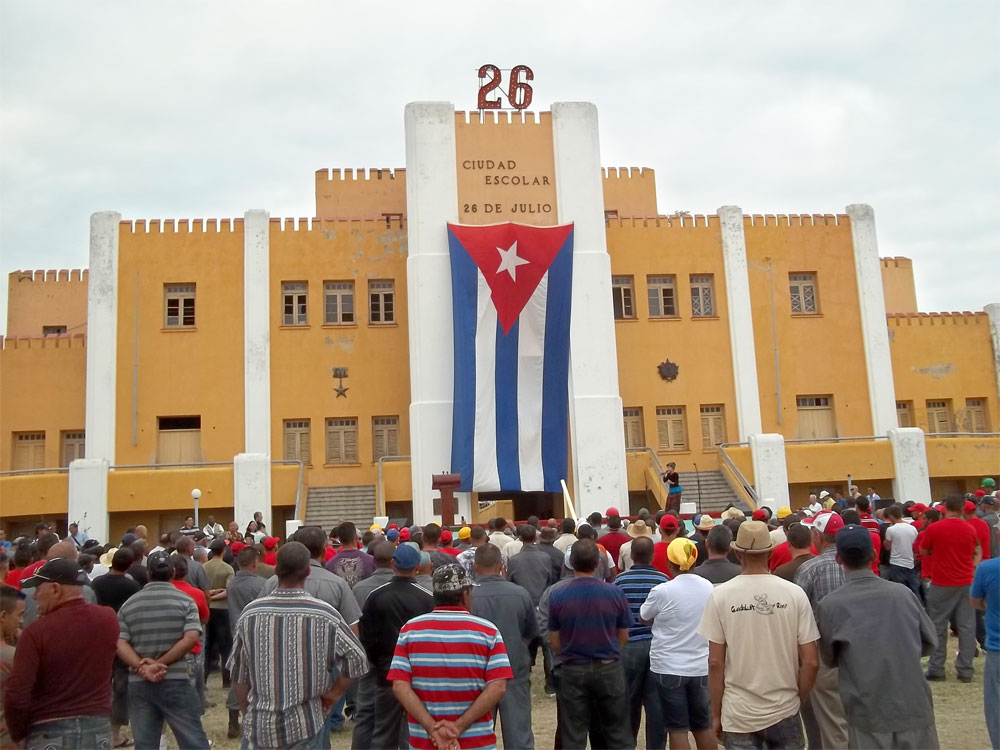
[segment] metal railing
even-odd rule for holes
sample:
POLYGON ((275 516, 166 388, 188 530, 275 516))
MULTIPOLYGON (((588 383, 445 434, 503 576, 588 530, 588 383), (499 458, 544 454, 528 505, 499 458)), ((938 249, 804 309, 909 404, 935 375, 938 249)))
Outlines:
POLYGON ((924 434, 925 438, 952 437, 972 437, 976 438, 989 437, 1000 437, 1000 432, 945 432, 933 433, 925 432, 924 434))
MULTIPOLYGON (((831 443, 854 442, 860 442, 883 441, 888 440, 888 436, 855 436, 853 437, 815 438, 809 438, 787 439, 783 440, 785 444, 814 444, 831 443)), ((746 443, 742 443, 739 445, 746 445, 746 443)))
POLYGON ((747 441, 737 443, 724 443, 717 446, 720 463, 727 470, 721 472, 738 497, 746 493, 755 508, 760 506, 760 499, 753 485, 746 478, 728 454, 725 448, 736 447, 749 447, 747 441), (734 478, 738 485, 734 484, 734 478))
POLYGON ((410 455, 399 455, 397 456, 383 456, 378 459, 377 464, 377 480, 378 484, 377 489, 377 515, 383 516, 386 515, 385 508, 386 504, 385 502, 383 476, 383 462, 391 462, 406 461, 410 460, 410 455))
POLYGON ((61 467, 59 468, 46 468, 30 469, 14 470, 0 471, 0 476, 14 476, 35 474, 56 473, 68 473, 68 467, 61 467))

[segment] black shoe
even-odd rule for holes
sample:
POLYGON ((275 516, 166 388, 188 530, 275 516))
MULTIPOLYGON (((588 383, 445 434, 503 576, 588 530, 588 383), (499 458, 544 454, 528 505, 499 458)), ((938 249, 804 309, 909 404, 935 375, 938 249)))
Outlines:
POLYGON ((967 683, 972 683, 974 679, 972 675, 958 675, 957 678, 959 682, 969 684, 967 683))
POLYGON ((242 731, 239 716, 239 712, 236 710, 229 710, 229 725, 227 733, 228 738, 233 739, 241 737, 242 731))
POLYGON ((936 674, 926 673, 925 677, 927 681, 946 681, 946 675, 942 674, 936 674))

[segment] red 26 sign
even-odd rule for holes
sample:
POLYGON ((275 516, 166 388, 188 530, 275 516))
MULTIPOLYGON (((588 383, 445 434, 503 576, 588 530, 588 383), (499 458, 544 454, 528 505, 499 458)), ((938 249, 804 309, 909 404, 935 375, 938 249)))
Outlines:
POLYGON ((496 66, 491 64, 481 65, 478 71, 478 76, 481 82, 485 80, 480 86, 478 93, 478 109, 482 110, 495 109, 502 109, 500 95, 505 95, 511 108, 518 110, 526 109, 531 105, 533 91, 531 86, 526 81, 533 81, 533 72, 527 65, 517 65, 509 71, 508 84, 506 90, 502 89, 502 70, 496 66), (493 98, 488 97, 494 90, 498 94, 493 98))

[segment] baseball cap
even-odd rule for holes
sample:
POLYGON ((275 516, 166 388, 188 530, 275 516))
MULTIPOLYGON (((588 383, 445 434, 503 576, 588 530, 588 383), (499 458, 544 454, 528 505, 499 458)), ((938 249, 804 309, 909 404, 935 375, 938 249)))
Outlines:
POLYGON ((872 536, 869 530, 862 526, 854 524, 844 526, 836 536, 836 551, 841 554, 851 550, 865 551, 873 549, 872 542, 872 536))
POLYGON ((266 550, 272 550, 276 547, 279 540, 275 537, 268 537, 263 540, 263 545, 266 550))
POLYGON ((770 551, 774 546, 767 526, 764 522, 751 520, 740 524, 736 539, 732 546, 741 552, 754 554, 770 551))
POLYGON ((169 554, 165 550, 161 550, 151 553, 147 558, 146 567, 150 573, 162 573, 172 569, 173 565, 169 554))
POLYGON ((387 540, 394 542, 399 538, 400 533, 398 529, 394 528, 389 528, 386 534, 387 540))
POLYGON ((121 540, 121 545, 126 546, 130 545, 135 542, 139 538, 134 534, 130 533, 126 533, 121 540))
POLYGON ((971 500, 967 500, 964 504, 963 508, 963 512, 970 513, 975 512, 976 508, 976 504, 971 500))
POLYGON ((453 537, 450 529, 446 528, 441 530, 440 535, 440 541, 446 544, 452 542, 453 537))
POLYGON ((409 541, 411 533, 409 528, 404 528, 399 531, 398 537, 400 541, 409 541))
POLYGON ((605 515, 607 517, 617 516, 620 517, 620 512, 616 507, 612 506, 607 509, 605 515))
POLYGON ((447 564, 436 568, 433 573, 432 580, 434 593, 439 593, 459 591, 470 588, 474 585, 470 577, 461 565, 455 564, 447 564))
POLYGON ((842 517, 838 514, 832 511, 823 511, 810 518, 804 519, 802 523, 813 528, 822 534, 829 536, 836 536, 840 530, 844 528, 844 523, 842 517))
POLYGON ((89 577, 73 560, 58 558, 49 561, 29 577, 20 582, 21 588, 31 588, 47 582, 59 583, 66 585, 84 585, 89 581, 89 577))
POLYGON ((469 539, 471 536, 471 528, 467 526, 462 526, 458 532, 458 539, 469 539))
POLYGON ((757 521, 766 521, 767 517, 767 513, 762 508, 758 508, 752 512, 752 520, 757 521))
POLYGON ((776 515, 779 520, 784 518, 792 514, 791 509, 787 506, 782 506, 777 511, 776 515))
POLYGON ((404 570, 411 570, 419 565, 420 561, 420 552, 410 545, 404 544, 398 547, 394 553, 392 558, 397 568, 404 570))
POLYGON ((379 524, 375 523, 377 524, 372 524, 369 529, 369 531, 374 532, 381 532, 383 531, 382 527, 379 524))
POLYGON ((922 503, 917 502, 909 507, 909 513, 923 513, 927 511, 928 507, 922 503))
POLYGON ((984 477, 981 482, 981 487, 984 488, 991 488, 991 489, 996 487, 996 483, 994 479, 990 477, 984 477))
POLYGON ((676 530, 679 526, 678 521, 676 517, 668 514, 662 517, 660 523, 660 527, 661 531, 676 530))

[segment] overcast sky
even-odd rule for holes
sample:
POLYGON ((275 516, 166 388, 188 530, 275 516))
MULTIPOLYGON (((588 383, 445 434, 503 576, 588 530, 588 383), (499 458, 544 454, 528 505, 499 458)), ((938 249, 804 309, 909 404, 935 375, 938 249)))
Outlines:
POLYGON ((881 255, 913 257, 921 310, 977 310, 1000 299, 1000 52, 999 0, 772 2, 442 2, 33 2, 0 0, 0 257, 3 328, 6 320, 6 273, 19 269, 87 267, 89 214, 112 209, 129 218, 239 217, 249 208, 264 208, 276 217, 314 214, 313 171, 324 167, 398 167, 404 165, 403 107, 412 100, 448 100, 459 109, 475 109, 478 65, 530 65, 535 73, 533 110, 543 110, 556 101, 591 100, 599 109, 603 165, 654 167, 661 212, 713 213, 721 205, 737 204, 747 213, 839 213, 850 203, 870 203, 875 209, 881 255))

